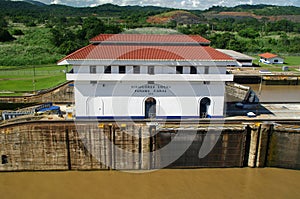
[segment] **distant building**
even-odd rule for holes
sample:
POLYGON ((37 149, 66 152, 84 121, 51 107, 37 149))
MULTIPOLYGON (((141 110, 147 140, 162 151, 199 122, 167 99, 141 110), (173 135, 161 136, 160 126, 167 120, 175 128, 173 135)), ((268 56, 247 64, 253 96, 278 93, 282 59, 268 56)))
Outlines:
POLYGON ((67 74, 67 80, 74 80, 76 118, 113 119, 145 119, 149 118, 164 119, 223 117, 225 82, 233 80, 233 75, 226 73, 226 66, 236 64, 234 59, 225 54, 218 51, 209 46, 210 42, 200 36, 171 35, 120 34, 116 35, 101 34, 91 40, 89 45, 67 56, 57 64, 62 65, 73 65, 73 71, 67 74))
POLYGON ((267 64, 282 64, 284 63, 284 59, 275 54, 269 53, 267 53, 269 52, 265 53, 259 55, 260 58, 259 62, 261 62, 267 64))
POLYGON ((225 54, 226 54, 231 57, 237 61, 237 66, 242 67, 251 67, 253 64, 253 60, 256 59, 252 57, 241 53, 233 50, 221 49, 215 49, 217 50, 225 54))

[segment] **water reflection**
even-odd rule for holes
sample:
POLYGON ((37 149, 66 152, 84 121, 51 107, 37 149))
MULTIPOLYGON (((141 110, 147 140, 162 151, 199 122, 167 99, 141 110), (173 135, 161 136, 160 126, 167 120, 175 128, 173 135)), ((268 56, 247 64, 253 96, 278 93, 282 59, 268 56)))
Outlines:
POLYGON ((21 198, 28 199, 36 198, 43 199, 62 198, 66 199, 70 198, 74 199, 79 198, 149 198, 153 199, 158 198, 257 198, 300 198, 300 171, 283 169, 267 168, 256 169, 248 168, 232 168, 228 169, 187 169, 181 170, 177 169, 167 170, 161 170, 150 173, 135 174, 131 173, 115 171, 65 172, 30 172, 0 173, 0 192, 1 198, 9 199, 14 198, 21 198))
POLYGON ((259 84, 246 84, 246 86, 250 86, 259 97, 261 102, 300 102, 300 85, 294 85, 290 86, 284 85, 262 85, 260 95, 259 94, 259 84))

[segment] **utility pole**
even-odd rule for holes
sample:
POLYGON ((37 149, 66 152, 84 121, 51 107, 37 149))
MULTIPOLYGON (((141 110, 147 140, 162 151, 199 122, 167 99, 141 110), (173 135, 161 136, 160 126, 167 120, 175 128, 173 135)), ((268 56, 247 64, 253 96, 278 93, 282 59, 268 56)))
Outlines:
POLYGON ((36 87, 35 78, 36 72, 35 71, 35 67, 33 64, 33 92, 35 95, 36 91, 36 87))

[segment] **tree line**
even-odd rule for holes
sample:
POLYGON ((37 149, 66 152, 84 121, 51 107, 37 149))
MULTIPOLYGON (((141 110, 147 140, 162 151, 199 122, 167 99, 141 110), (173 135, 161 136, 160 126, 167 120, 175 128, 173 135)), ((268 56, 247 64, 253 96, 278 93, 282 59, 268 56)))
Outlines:
MULTIPOLYGON (((184 34, 198 34, 203 36, 210 40, 213 47, 230 49, 242 52, 247 52, 256 53, 268 51, 291 53, 300 53, 300 23, 294 22, 288 20, 272 21, 266 18, 258 19, 246 17, 247 18, 219 18, 205 19, 201 11, 191 11, 203 19, 201 23, 197 24, 178 24, 173 20, 166 24, 151 24, 146 22, 147 17, 172 10, 167 8, 130 6, 122 7, 108 4, 94 8, 74 8, 66 6, 56 5, 49 6, 43 5, 31 5, 25 2, 10 2, 9 5, 18 5, 12 9, 8 6, 1 7, 6 1, 0 0, 0 42, 9 42, 6 44, 14 44, 11 50, 5 50, 18 57, 21 52, 31 53, 29 57, 24 54, 22 61, 14 61, 12 57, 7 58, 5 62, 0 61, 0 65, 16 65, 25 64, 27 58, 39 53, 44 56, 49 52, 49 57, 48 61, 39 61, 40 56, 33 56, 37 63, 53 62, 58 57, 62 57, 88 44, 89 39, 101 33, 112 33, 117 34, 127 29, 143 27, 159 27, 175 29, 184 34), (23 24, 20 26, 15 26, 15 24, 23 24), (25 48, 21 49, 22 44, 25 48)), ((240 7, 238 9, 251 9, 251 6, 240 7)), ((221 10, 224 8, 213 8, 216 10, 221 10)), ((264 5, 260 9, 267 9, 264 5)), ((259 6, 255 6, 257 10, 259 6)))

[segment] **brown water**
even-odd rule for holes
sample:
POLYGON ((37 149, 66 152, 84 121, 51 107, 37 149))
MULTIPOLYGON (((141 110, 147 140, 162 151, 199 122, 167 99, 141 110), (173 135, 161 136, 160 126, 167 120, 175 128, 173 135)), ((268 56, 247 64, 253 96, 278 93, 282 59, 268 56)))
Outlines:
POLYGON ((232 169, 215 169, 167 170, 161 170, 149 173, 137 174, 115 171, 66 172, 40 172, 0 173, 0 199, 15 199, 19 198, 28 199, 51 199, 102 198, 128 198, 132 199, 136 198, 140 199, 147 198, 151 199, 162 198, 247 198, 300 198, 300 171, 270 168, 255 169, 247 168, 236 168, 232 169))
POLYGON ((250 86, 259 97, 260 99, 261 102, 300 102, 300 85, 262 85, 261 90, 261 92, 260 97, 259 94, 259 84, 248 84, 245 86, 250 86))

